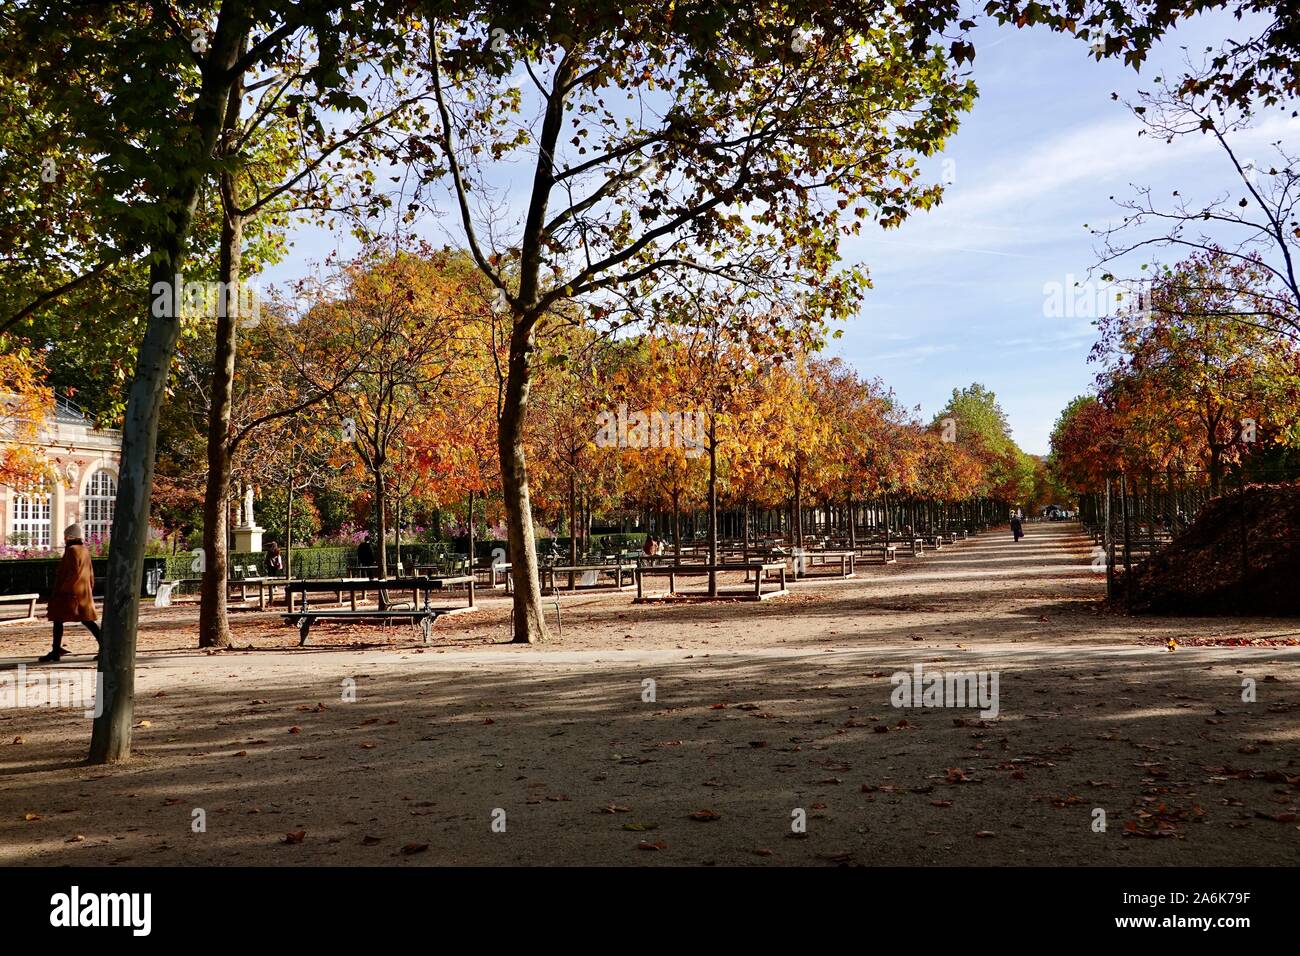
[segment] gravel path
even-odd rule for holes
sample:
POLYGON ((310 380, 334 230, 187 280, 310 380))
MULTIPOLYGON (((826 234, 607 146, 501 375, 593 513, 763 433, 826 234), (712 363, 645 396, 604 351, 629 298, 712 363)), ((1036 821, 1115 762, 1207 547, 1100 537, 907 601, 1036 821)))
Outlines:
MULTIPOLYGON (((787 599, 639 606, 624 592, 563 598, 563 636, 539 648, 505 646, 507 603, 489 595, 480 612, 439 622, 436 643, 422 648, 405 628, 325 627, 305 650, 272 613, 235 614, 236 650, 208 655, 194 649, 194 605, 143 613, 134 761, 112 768, 82 766, 90 724, 76 709, 0 709, 0 864, 714 864, 795 865, 867 864, 1294 865, 1300 861, 1300 651, 1295 620, 1132 618, 1100 609, 1104 581, 1089 567, 1090 544, 1073 525, 1030 524, 1021 543, 1000 530, 890 567, 870 566, 852 580, 799 583, 787 599), (911 678, 918 663, 924 674, 980 673, 997 682, 997 716, 969 707, 893 706, 896 672, 911 678), (1248 678, 1256 699, 1242 700, 1248 678)), ((46 648, 47 628, 9 625, 3 634, 0 680, 46 648)), ((90 668, 85 656, 65 661, 67 671, 90 668)))

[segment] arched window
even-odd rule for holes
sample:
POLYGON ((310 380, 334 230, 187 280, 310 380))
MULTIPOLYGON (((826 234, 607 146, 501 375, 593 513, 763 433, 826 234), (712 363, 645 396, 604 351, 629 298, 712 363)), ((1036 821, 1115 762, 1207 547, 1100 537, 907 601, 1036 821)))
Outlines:
POLYGON ((98 470, 92 474, 85 487, 81 507, 83 532, 88 540, 95 538, 102 540, 109 536, 113 519, 116 490, 116 483, 111 473, 105 470, 98 470))
POLYGON ((40 486, 26 494, 15 494, 12 500, 12 540, 14 544, 34 548, 49 548, 51 541, 51 495, 43 482, 40 486))

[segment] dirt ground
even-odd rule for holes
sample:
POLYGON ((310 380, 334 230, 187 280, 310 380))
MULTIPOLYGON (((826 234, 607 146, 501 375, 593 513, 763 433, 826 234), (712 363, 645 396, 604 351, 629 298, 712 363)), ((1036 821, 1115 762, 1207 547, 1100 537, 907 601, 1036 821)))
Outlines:
MULTIPOLYGON (((774 601, 634 605, 627 591, 562 597, 562 633, 541 648, 506 645, 508 605, 501 593, 481 597, 478 613, 440 620, 427 648, 405 627, 319 625, 306 649, 272 611, 234 613, 235 650, 209 654, 195 650, 195 605, 142 611, 134 760, 111 768, 84 766, 90 725, 79 709, 0 709, 0 864, 284 864, 944 865, 948 864, 1295 865, 1300 862, 1300 626, 1295 619, 1132 618, 1101 609, 1104 579, 1090 568, 1090 544, 1074 525, 1031 523, 1019 544, 1001 530, 890 567, 866 566, 855 579, 801 582, 774 601), (892 706, 892 675, 920 663, 926 671, 996 673, 999 713, 984 720, 973 708, 892 706)), ((0 628, 0 680, 48 648, 48 625, 0 628)), ((88 653, 65 659, 62 668, 91 668, 89 634, 71 631, 64 643, 88 653)))

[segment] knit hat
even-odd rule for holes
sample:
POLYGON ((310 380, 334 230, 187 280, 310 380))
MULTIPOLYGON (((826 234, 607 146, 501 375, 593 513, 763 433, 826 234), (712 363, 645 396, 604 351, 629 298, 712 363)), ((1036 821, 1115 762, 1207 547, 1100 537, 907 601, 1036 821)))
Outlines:
POLYGON ((64 532, 64 541, 79 540, 83 538, 82 528, 79 524, 75 523, 66 528, 64 532))

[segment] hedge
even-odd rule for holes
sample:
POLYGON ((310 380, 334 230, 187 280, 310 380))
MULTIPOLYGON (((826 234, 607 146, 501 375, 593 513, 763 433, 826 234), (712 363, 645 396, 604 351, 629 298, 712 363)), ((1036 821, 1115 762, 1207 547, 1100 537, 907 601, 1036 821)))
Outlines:
MULTIPOLYGON (((0 594, 38 593, 45 599, 50 592, 59 558, 0 559, 0 594)), ((356 549, 345 547, 294 548, 292 556, 294 578, 330 578, 349 576, 356 564, 356 549)), ((141 596, 151 596, 150 580, 192 579, 200 576, 194 554, 188 552, 174 555, 146 557, 141 596)), ((464 555, 468 540, 462 537, 439 542, 402 544, 401 552, 405 565, 436 565, 452 554, 464 555)), ((641 549, 646 533, 592 535, 589 555, 611 554, 618 551, 641 549)), ((255 567, 255 576, 266 575, 265 552, 231 552, 228 557, 232 578, 248 576, 244 568, 255 567)), ((481 560, 489 560, 494 554, 508 551, 505 540, 475 540, 475 556, 481 560)), ((545 556, 554 548, 563 558, 568 556, 568 538, 537 539, 538 554, 545 556)), ((107 570, 107 557, 93 558, 97 594, 102 594, 107 570)), ((396 570, 396 546, 387 545, 389 568, 396 570)))
MULTIPOLYGON (((52 589, 56 569, 59 563, 59 558, 0 559, 0 594, 39 593, 43 599, 47 599, 52 589)), ((151 578, 150 573, 164 569, 167 559, 158 557, 146 557, 140 597, 150 596, 149 586, 151 578)), ((94 594, 102 596, 107 572, 107 557, 92 558, 95 581, 94 594)))

